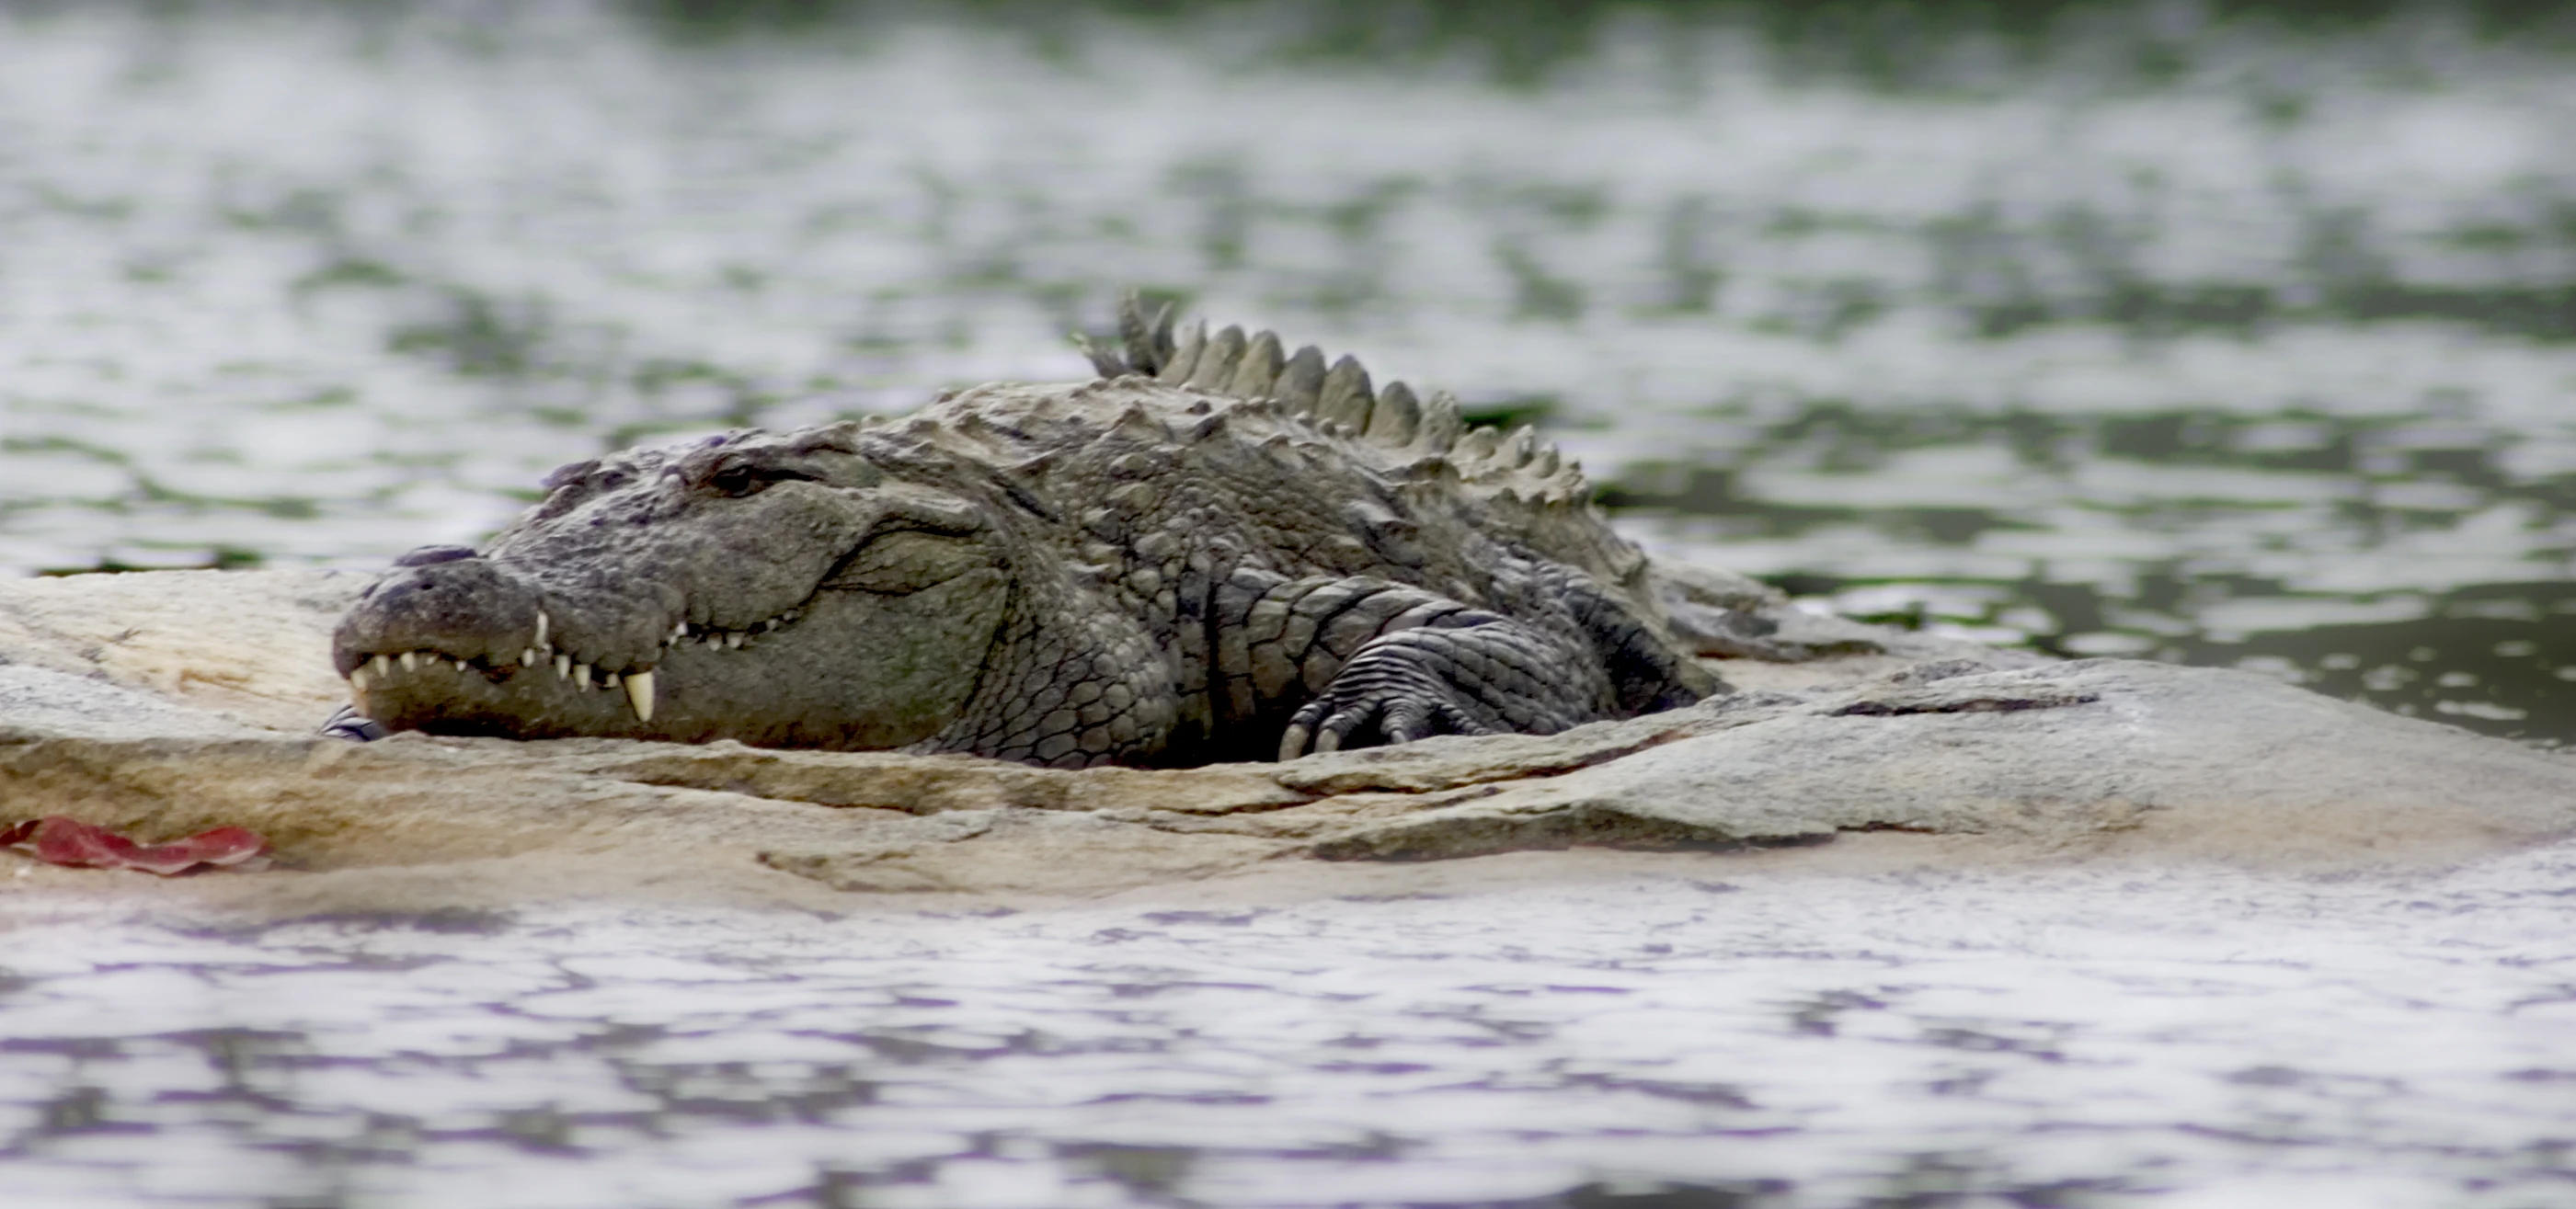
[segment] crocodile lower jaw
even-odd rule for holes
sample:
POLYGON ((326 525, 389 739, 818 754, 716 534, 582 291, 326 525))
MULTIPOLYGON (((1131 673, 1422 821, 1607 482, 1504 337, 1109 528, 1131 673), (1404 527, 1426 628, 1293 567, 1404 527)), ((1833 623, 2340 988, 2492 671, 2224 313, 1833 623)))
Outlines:
MULTIPOLYGON (((652 665, 605 671, 591 663, 575 662, 570 654, 558 650, 548 637, 552 629, 551 616, 540 610, 537 645, 524 649, 516 662, 496 664, 482 659, 459 657, 431 649, 374 654, 347 675, 353 698, 363 712, 368 691, 400 683, 409 688, 436 687, 425 676, 478 676, 497 686, 518 676, 551 667, 556 678, 581 691, 622 691, 637 722, 650 723, 655 716, 658 660, 652 665)), ((801 619, 810 602, 737 630, 678 622, 661 642, 665 654, 675 647, 694 646, 713 652, 734 652, 801 619)))

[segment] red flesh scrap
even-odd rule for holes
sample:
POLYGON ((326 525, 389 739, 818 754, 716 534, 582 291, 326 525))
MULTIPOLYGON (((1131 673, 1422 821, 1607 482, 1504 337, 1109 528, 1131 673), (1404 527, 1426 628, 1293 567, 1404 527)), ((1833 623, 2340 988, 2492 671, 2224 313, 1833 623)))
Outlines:
POLYGON ((264 837, 240 827, 218 827, 181 840, 155 845, 139 844, 112 831, 57 814, 0 829, 0 846, 22 847, 42 861, 60 866, 139 870, 165 876, 186 872, 201 866, 218 867, 236 865, 260 855, 266 848, 264 837))

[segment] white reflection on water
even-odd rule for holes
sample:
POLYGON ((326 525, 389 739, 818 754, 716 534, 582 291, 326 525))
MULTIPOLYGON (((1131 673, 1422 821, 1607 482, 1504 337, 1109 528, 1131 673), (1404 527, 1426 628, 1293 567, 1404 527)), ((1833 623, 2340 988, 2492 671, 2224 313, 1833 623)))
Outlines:
POLYGON ((404 922, 342 920, 191 934, 19 906, 0 1011, 0 1166, 14 1203, 482 1205, 1710 1205, 2268 1203, 2411 1206, 2554 1204, 2576 1180, 2575 850, 2561 846, 2442 875, 2305 878, 2212 870, 2109 867, 1835 875, 1777 872, 1716 856, 1649 860, 1618 880, 1398 899, 1104 905, 997 914, 925 914, 856 899, 849 918, 604 908, 404 922))

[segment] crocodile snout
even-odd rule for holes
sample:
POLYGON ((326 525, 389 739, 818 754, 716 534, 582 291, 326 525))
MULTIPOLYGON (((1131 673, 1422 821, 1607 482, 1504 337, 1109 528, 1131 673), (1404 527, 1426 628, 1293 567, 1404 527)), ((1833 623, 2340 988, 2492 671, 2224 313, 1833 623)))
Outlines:
POLYGON ((334 635, 334 666, 345 677, 376 657, 416 653, 462 661, 493 664, 517 662, 524 649, 544 647, 538 592, 494 563, 460 547, 424 547, 400 558, 394 570, 369 589, 334 635))

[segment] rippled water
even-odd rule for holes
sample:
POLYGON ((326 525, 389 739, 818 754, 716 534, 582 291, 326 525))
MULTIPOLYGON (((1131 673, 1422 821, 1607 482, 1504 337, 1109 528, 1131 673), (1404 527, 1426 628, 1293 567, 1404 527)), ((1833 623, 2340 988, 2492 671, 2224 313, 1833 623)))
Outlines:
POLYGON ((1608 880, 1432 895, 946 914, 867 907, 842 920, 675 911, 324 920, 233 933, 106 930, 92 913, 11 928, 0 1026, 0 1170, 13 1205, 705 1206, 1408 1205, 1660 1209, 1815 1206, 2549 1206, 2576 1196, 2576 956, 2563 889, 2576 877, 2576 850, 2557 849, 2450 876, 2312 881, 2207 871, 2013 871, 1786 876, 1683 857, 1608 880))
MULTIPOLYGON (((175 565, 376 565, 405 547, 488 532, 558 463, 643 439, 912 407, 941 385, 1083 372, 1061 339, 1134 282, 1544 424, 1604 480, 1623 527, 1655 547, 1755 572, 1844 611, 2053 649, 2248 666, 2424 716, 2549 743, 2576 735, 2576 255, 2576 57, 2546 38, 2483 38, 2438 15, 2303 31, 2257 18, 2216 26, 2187 6, 2079 7, 2036 40, 1941 27, 1868 47, 1630 10, 1565 37, 1436 25, 1411 55, 1244 4, 1153 18, 1003 6, 983 25, 929 11, 714 29, 579 5, 0 5, 0 573, 175 565)), ((2548 1205, 2576 1200, 2567 849, 2439 876, 2321 881, 2182 869, 1777 878, 1713 857, 1609 882, 1395 900, 938 914, 856 899, 849 919, 601 909, 180 930, 87 908, 14 904, 0 927, 0 1176, 10 1205, 1429 1205, 1619 1206, 2548 1205)))

